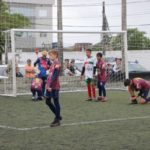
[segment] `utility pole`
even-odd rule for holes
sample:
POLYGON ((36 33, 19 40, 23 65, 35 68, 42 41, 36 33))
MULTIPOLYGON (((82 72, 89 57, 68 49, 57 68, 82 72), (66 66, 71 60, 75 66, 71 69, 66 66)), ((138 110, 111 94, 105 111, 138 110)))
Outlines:
POLYGON ((122 30, 126 31, 127 29, 127 11, 126 0, 122 0, 122 30))
MULTIPOLYGON (((57 0, 57 30, 63 30, 63 22, 62 19, 63 21, 62 16, 62 0, 57 0)), ((62 68, 61 73, 62 75, 63 67, 63 33, 58 33, 57 36, 58 47, 59 55, 59 60, 61 64, 61 70, 62 68)))
MULTIPOLYGON (((127 31, 127 5, 126 0, 122 0, 122 9, 121 7, 122 11, 121 9, 122 15, 121 14, 122 17, 122 29, 123 31, 127 31)), ((126 54, 125 53, 125 47, 122 47, 121 52, 122 50, 122 67, 125 72, 129 70, 127 69, 126 69, 128 65, 128 64, 129 63, 124 60, 128 58, 124 58, 128 55, 126 54)), ((123 37, 122 36, 122 40, 121 40, 123 45, 127 44, 123 42, 126 42, 124 40, 125 38, 123 37)), ((127 76, 128 73, 126 73, 126 77, 128 77, 128 74, 127 76)), ((126 41, 127 43, 127 38, 126 36, 126 41)))
MULTIPOLYGON (((102 31, 106 31, 109 30, 108 22, 107 19, 105 11, 105 3, 103 0, 102 4, 102 8, 103 6, 102 11, 102 17, 103 15, 102 20, 102 31)), ((108 38, 108 34, 107 36, 104 32, 104 34, 102 34, 102 47, 103 55, 105 55, 107 48, 108 45, 106 44, 108 44, 107 41, 109 37, 108 38)))

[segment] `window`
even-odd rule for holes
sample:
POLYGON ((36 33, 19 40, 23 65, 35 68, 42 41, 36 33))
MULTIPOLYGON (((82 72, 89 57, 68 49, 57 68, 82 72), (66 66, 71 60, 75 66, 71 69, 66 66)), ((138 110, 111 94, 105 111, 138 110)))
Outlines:
POLYGON ((48 17, 47 16, 47 11, 45 10, 39 10, 39 17, 44 18, 48 17))
POLYGON ((21 14, 27 17, 35 17, 35 12, 34 8, 20 7, 18 7, 10 6, 10 12, 13 14, 18 13, 16 14, 21 14))
POLYGON ((40 37, 47 37, 47 33, 40 33, 40 37))

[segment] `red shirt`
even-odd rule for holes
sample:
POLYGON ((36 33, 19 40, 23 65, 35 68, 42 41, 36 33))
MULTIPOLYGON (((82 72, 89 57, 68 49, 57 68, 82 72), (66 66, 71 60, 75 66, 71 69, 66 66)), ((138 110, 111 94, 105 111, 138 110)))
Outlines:
POLYGON ((107 77, 106 70, 106 64, 104 60, 99 60, 96 65, 97 70, 98 74, 98 81, 101 81, 106 82, 107 77))
POLYGON ((54 90, 59 90, 60 88, 60 82, 59 78, 60 74, 60 64, 58 60, 56 60, 51 64, 50 68, 49 72, 50 72, 47 79, 47 83, 46 87, 49 88, 56 89, 54 90))
POLYGON ((135 89, 136 90, 138 91, 142 89, 145 90, 149 90, 150 88, 150 83, 147 81, 141 78, 134 78, 132 81, 132 85, 135 89))

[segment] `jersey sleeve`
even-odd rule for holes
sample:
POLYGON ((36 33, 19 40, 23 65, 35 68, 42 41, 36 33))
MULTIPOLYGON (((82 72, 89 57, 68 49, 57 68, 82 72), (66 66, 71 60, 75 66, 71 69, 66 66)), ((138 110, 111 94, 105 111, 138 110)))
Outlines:
POLYGON ((59 76, 60 70, 60 64, 56 64, 54 69, 53 76, 52 74, 51 80, 50 87, 52 87, 52 85, 59 76))

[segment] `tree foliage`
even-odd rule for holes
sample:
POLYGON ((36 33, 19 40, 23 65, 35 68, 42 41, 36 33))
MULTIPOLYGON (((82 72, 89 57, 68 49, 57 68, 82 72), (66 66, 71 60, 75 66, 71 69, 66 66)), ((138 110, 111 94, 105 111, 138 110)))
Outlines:
POLYGON ((5 41, 3 31, 13 28, 22 28, 30 25, 30 22, 28 18, 22 15, 18 14, 10 14, 8 10, 8 8, 5 2, 2 1, 4 0, 0 0, 0 54, 3 53, 4 49, 4 45, 5 41))
MULTIPOLYGON (((147 37, 145 32, 140 31, 136 28, 132 28, 134 29, 128 29, 127 32, 127 38, 128 46, 128 50, 150 50, 150 38, 147 37)), ((117 35, 119 36, 114 37, 111 39, 111 43, 113 46, 114 50, 120 50, 121 44, 120 46, 122 38, 121 35, 117 35)))

